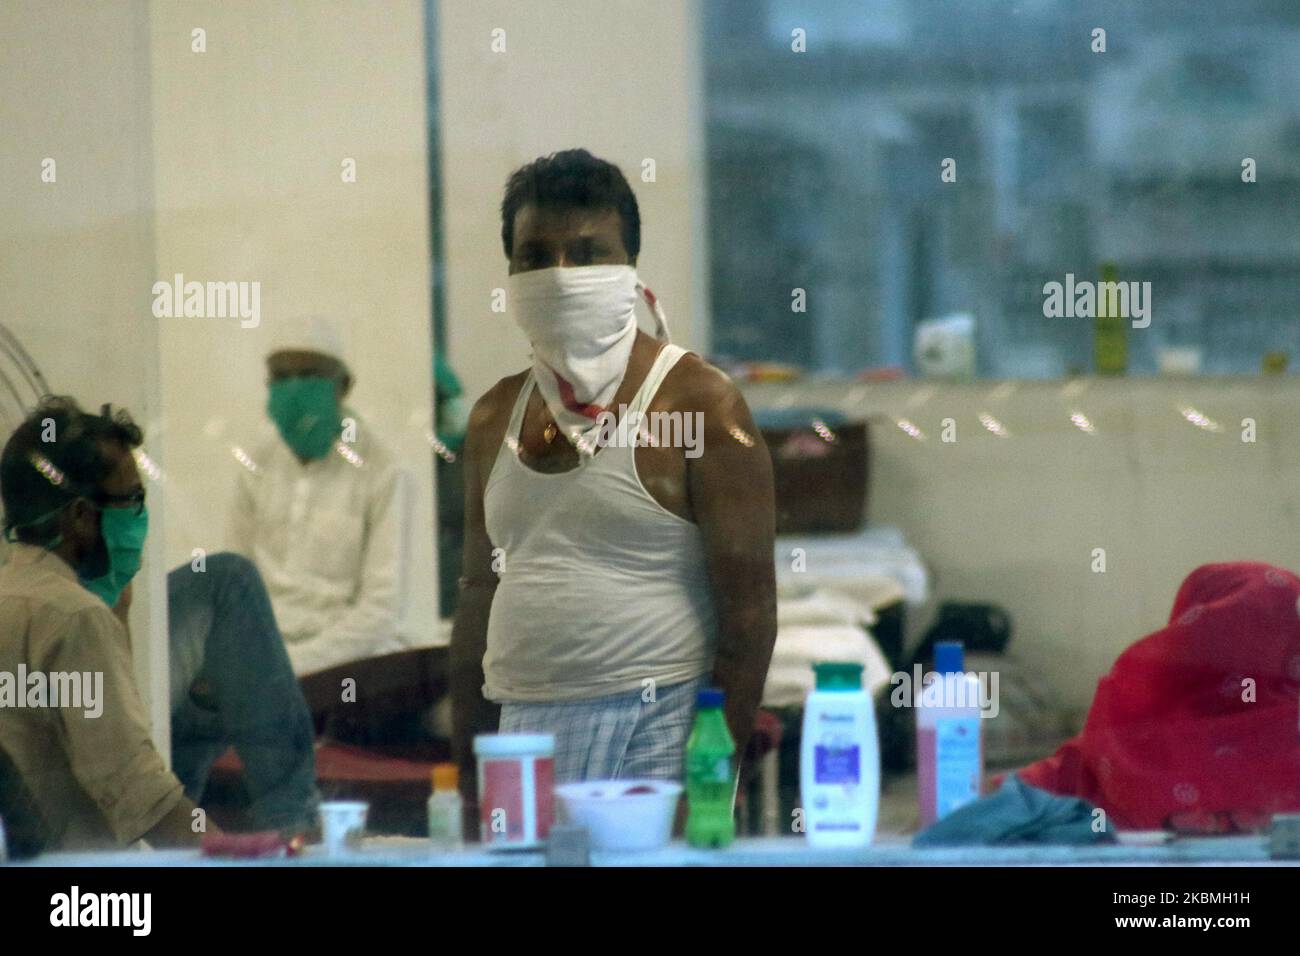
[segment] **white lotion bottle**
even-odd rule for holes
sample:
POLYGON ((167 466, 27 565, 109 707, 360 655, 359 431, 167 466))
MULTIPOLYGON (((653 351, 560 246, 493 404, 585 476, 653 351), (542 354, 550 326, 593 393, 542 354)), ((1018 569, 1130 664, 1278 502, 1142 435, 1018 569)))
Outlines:
POLYGON ((870 695, 862 688, 862 664, 843 662, 815 663, 816 685, 805 701, 801 745, 801 791, 804 828, 809 844, 815 847, 861 847, 870 844, 875 835, 880 791, 879 749, 874 711, 870 695))

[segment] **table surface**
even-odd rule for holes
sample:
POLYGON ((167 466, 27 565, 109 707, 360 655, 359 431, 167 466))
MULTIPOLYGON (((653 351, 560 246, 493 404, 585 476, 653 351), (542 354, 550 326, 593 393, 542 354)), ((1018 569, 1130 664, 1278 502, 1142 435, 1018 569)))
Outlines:
MULTIPOLYGON (((1234 866, 1298 866, 1300 860, 1270 860, 1267 837, 1245 836, 1176 839, 1161 846, 1110 845, 1086 847, 1046 846, 963 847, 914 849, 903 836, 881 836, 872 846, 856 849, 815 849, 799 837, 741 838, 724 850, 699 850, 678 841, 660 850, 623 853, 592 851, 593 866, 729 866, 752 867, 844 866, 1234 866)), ((476 847, 457 852, 434 852, 428 840, 394 837, 368 839, 361 849, 345 856, 330 857, 321 846, 309 847, 303 855, 292 859, 252 860, 217 860, 201 858, 197 850, 159 850, 47 854, 21 865, 79 867, 229 866, 233 865, 294 866, 475 867, 494 866, 533 867, 546 865, 541 852, 489 852, 476 847)))

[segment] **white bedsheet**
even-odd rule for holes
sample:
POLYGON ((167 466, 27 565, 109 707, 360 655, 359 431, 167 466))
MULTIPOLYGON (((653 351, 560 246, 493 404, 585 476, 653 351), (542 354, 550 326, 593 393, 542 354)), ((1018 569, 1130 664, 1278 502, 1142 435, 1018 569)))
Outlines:
POLYGON ((898 528, 875 527, 849 534, 777 537, 775 550, 778 585, 778 632, 762 705, 770 707, 800 706, 814 684, 813 663, 830 660, 858 662, 864 666, 864 685, 873 693, 888 683, 892 671, 870 633, 877 610, 900 600, 915 608, 929 599, 929 575, 917 552, 907 544, 898 528))
POLYGON ((888 683, 890 672, 887 662, 870 634, 869 628, 875 621, 874 608, 899 600, 901 589, 892 579, 867 577, 859 581, 832 581, 819 587, 804 582, 778 585, 778 634, 764 691, 763 706, 772 707, 800 706, 814 684, 813 664, 819 661, 848 661, 862 664, 864 686, 871 692, 888 683))

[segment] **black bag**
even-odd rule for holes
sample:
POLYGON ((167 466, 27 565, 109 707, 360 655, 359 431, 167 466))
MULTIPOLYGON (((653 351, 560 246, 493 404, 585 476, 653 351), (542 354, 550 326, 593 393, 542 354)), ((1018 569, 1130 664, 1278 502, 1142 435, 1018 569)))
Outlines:
MULTIPOLYGON (((971 603, 947 602, 940 606, 938 619, 901 669, 909 673, 917 662, 927 669, 932 664, 934 644, 939 641, 959 641, 967 653, 1003 653, 1011 637, 1011 622, 1005 611, 995 605, 971 603)), ((876 699, 876 714, 882 767, 887 771, 907 771, 915 768, 915 715, 911 708, 893 706, 891 700, 892 686, 884 689, 876 699)))
POLYGON ((932 661, 935 642, 954 641, 962 643, 967 653, 1002 654, 1011 638, 1011 622, 1006 612, 996 605, 973 603, 946 602, 939 608, 939 618, 927 633, 909 662, 909 666, 916 663, 928 664, 932 661))

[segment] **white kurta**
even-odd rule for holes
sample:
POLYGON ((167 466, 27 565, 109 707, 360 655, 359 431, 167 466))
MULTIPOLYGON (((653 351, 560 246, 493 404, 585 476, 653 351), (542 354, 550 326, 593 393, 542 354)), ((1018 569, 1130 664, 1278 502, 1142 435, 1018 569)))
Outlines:
POLYGON ((239 477, 231 530, 230 547, 253 560, 264 580, 295 672, 298 676, 402 648, 399 625, 404 616, 408 583, 411 494, 409 477, 355 413, 344 409, 344 415, 356 421, 355 442, 339 441, 324 458, 302 464, 278 436, 253 452, 239 477))

